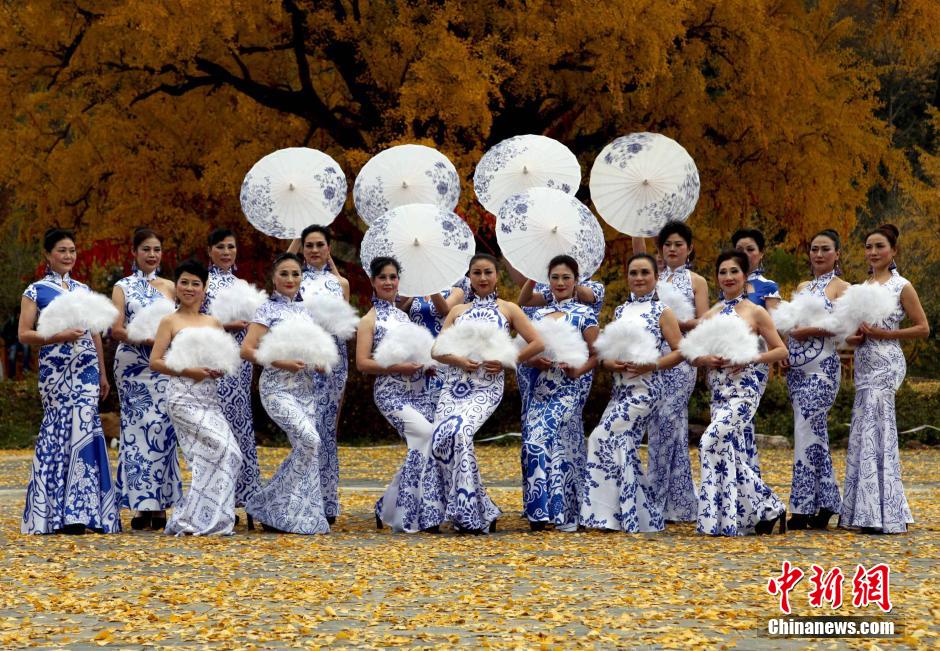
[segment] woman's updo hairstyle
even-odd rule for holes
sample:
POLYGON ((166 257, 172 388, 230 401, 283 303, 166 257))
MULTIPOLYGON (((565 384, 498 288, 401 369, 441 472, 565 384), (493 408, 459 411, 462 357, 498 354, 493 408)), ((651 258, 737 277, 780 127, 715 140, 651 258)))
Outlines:
POLYGON ((497 259, 495 256, 485 253, 476 253, 470 260, 468 266, 468 270, 473 266, 475 262, 482 260, 491 262, 496 269, 499 270, 499 264, 497 259))
POLYGON ((841 251, 841 242, 839 234, 835 230, 831 229, 824 229, 813 236, 813 237, 810 241, 814 240, 819 237, 825 237, 829 239, 833 242, 836 251, 841 251))
POLYGON ((760 253, 764 251, 766 242, 764 235, 759 229, 747 228, 736 230, 731 237, 731 242, 732 246, 736 246, 739 240, 747 238, 753 239, 757 246, 760 253))
POLYGON ((563 254, 553 257, 548 264, 548 273, 551 274, 551 270, 555 267, 561 265, 567 266, 572 272, 576 281, 579 279, 579 267, 577 261, 571 256, 563 254))
POLYGON ((401 271, 399 262, 395 258, 387 256, 381 256, 373 259, 370 263, 370 278, 373 280, 377 278, 382 272, 384 268, 390 265, 394 267, 399 275, 401 271))
POLYGON ((317 224, 313 224, 303 229, 300 239, 301 246, 303 246, 308 236, 313 233, 319 233, 323 235, 327 246, 331 246, 331 232, 328 227, 317 224))
POLYGON ((897 249, 897 246, 900 233, 898 228, 892 224, 887 223, 879 226, 866 234, 864 240, 867 241, 870 236, 875 234, 879 234, 885 237, 890 244, 892 248, 897 249))
POLYGON ((750 270, 748 257, 744 253, 737 250, 725 250, 718 255, 715 265, 715 274, 717 275, 722 263, 730 259, 734 259, 739 265, 746 277, 750 270))
POLYGON ((138 249, 143 242, 149 239, 154 238, 161 242, 162 242, 162 238, 152 229, 145 227, 140 227, 134 230, 132 243, 134 250, 138 249))
POLYGON ((74 244, 75 240, 74 233, 70 230, 54 227, 53 227, 46 230, 43 237, 43 248, 47 253, 51 253, 52 251, 59 242, 65 239, 70 239, 74 244))
POLYGON ((658 266, 655 257, 645 252, 639 252, 632 255, 627 261, 626 268, 629 270, 630 265, 635 261, 639 259, 646 260, 651 265, 654 275, 657 273, 658 266))
POLYGON ((231 229, 225 228, 216 228, 208 235, 208 246, 211 247, 221 242, 228 237, 235 237, 234 233, 231 229))
POLYGON ((180 263, 175 270, 175 280, 178 282, 183 273, 188 273, 198 277, 202 282, 204 286, 207 283, 209 274, 206 265, 195 259, 189 259, 180 263))
POLYGON ((303 261, 301 257, 294 253, 285 252, 277 256, 274 260, 271 267, 272 273, 285 261, 294 261, 303 271, 303 261))

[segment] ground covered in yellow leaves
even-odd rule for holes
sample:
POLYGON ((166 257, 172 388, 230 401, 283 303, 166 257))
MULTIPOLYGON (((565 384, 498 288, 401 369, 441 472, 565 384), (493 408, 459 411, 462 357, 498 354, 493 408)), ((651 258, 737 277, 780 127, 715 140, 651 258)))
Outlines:
MULTIPOLYGON (((497 533, 489 536, 407 535, 375 530, 371 505, 403 457, 404 447, 340 448, 343 512, 330 536, 271 535, 238 527, 237 535, 223 539, 176 539, 147 531, 108 535, 25 537, 18 533, 30 455, 20 452, 0 452, 0 566, 4 588, 0 595, 0 648, 39 647, 181 648, 428 647, 446 644, 527 648, 658 646, 662 648, 805 648, 807 640, 767 638, 766 621, 780 615, 777 599, 764 588, 786 559, 808 574, 791 594, 794 615, 882 615, 876 606, 852 607, 852 578, 857 564, 890 563, 893 611, 885 617, 896 621, 900 635, 890 640, 814 640, 814 646, 937 648, 940 613, 940 506, 937 472, 940 450, 904 450, 902 457, 907 494, 917 523, 904 536, 865 536, 842 531, 789 533, 785 536, 714 539, 696 535, 692 524, 670 525, 665 533, 650 535, 531 533, 520 516, 518 446, 480 446, 479 461, 494 498, 504 511, 497 533), (843 605, 837 612, 808 606, 810 564, 845 573, 843 605)), ((788 495, 790 450, 762 450, 763 473, 783 500, 788 495)), ((287 450, 262 449, 262 475, 268 478, 287 450)), ((845 465, 843 450, 834 458, 840 479, 845 465)))

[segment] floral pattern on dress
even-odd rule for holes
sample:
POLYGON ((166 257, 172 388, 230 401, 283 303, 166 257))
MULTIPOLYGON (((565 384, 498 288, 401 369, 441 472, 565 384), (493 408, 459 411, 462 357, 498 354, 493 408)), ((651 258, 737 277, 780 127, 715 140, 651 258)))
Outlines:
MULTIPOLYGON (((165 393, 169 377, 149 369, 151 346, 122 341, 115 351, 114 371, 121 408, 121 432, 116 484, 122 507, 140 511, 159 511, 175 506, 182 494, 176 436, 166 411, 165 393)), ((116 284, 124 293, 124 323, 130 323, 138 311, 156 301, 165 299, 162 293, 149 283, 142 272, 136 271, 131 275, 120 280, 116 284)))
MULTIPOLYGON (((664 526, 662 514, 653 498, 652 488, 643 471, 637 450, 654 411, 660 408, 662 395, 659 371, 654 371, 634 378, 620 372, 615 374, 610 400, 598 425, 588 439, 584 494, 580 512, 580 522, 585 527, 634 533, 660 531, 664 526)), ((663 339, 659 321, 665 306, 650 294, 619 306, 615 312, 615 319, 626 318, 641 319, 661 347, 663 339)))
MULTIPOLYGON (((260 470, 258 461, 251 405, 252 364, 245 359, 236 374, 224 376, 217 381, 218 395, 222 410, 239 445, 243 461, 238 476, 235 497, 237 506, 244 506, 252 495, 260 489, 260 470)), ((219 291, 236 283, 238 279, 233 273, 211 264, 205 299, 201 311, 208 314, 212 303, 219 291)), ((243 330, 233 334, 239 345, 244 341, 247 330, 243 330)))
MULTIPOLYGON (((438 524, 443 518, 445 496, 439 466, 431 457, 434 412, 436 403, 432 401, 432 378, 420 370, 411 376, 387 374, 377 376, 374 385, 374 399, 376 406, 407 444, 407 457, 375 507, 376 515, 393 530, 412 533, 438 524)), ((408 323, 409 319, 407 315, 389 302, 373 298, 375 314, 375 328, 372 348, 373 352, 395 323, 408 323)))
MULTIPOLYGON (((841 500, 830 456, 827 417, 839 390, 841 365, 834 337, 814 337, 800 341, 790 337, 788 341, 790 366, 786 378, 794 414, 794 463, 789 505, 790 513, 814 515, 822 508, 837 514, 841 509, 841 500)), ((797 294, 821 296, 828 311, 833 310, 833 305, 824 292, 836 274, 831 272, 816 278, 797 294)))
MULTIPOLYGON (((112 482, 105 441, 98 410, 100 390, 97 352, 92 337, 87 333, 75 341, 41 346, 39 352, 39 391, 43 408, 43 415, 32 461, 21 528, 23 534, 40 534, 53 533, 68 525, 81 524, 97 532, 112 533, 121 531, 117 494, 112 482)), ((44 278, 28 286, 23 295, 36 304, 39 314, 57 297, 72 291, 88 291, 87 285, 49 271, 44 278)))
MULTIPOLYGON (((840 527, 870 527, 889 533, 904 533, 913 519, 902 484, 895 409, 895 394, 906 376, 906 363, 899 339, 866 339, 856 348, 854 376, 856 389, 848 447, 840 527)), ((900 296, 907 281, 893 268, 891 277, 884 285, 895 294, 897 302, 894 312, 877 326, 890 330, 898 330, 905 315, 900 296)))

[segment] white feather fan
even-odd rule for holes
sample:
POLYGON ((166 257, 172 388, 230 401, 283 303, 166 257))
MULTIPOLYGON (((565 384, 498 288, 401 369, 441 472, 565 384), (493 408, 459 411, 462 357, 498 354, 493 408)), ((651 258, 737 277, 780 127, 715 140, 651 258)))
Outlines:
POLYGON ((209 313, 217 318, 223 325, 235 321, 250 321, 259 307, 268 299, 268 294, 264 291, 258 289, 244 280, 239 279, 234 283, 219 290, 211 303, 209 313))
POLYGON ((695 318, 695 312, 694 307, 686 298, 682 292, 671 283, 663 281, 659 281, 656 286, 656 291, 660 301, 661 301, 672 310, 679 321, 687 321, 695 318))
POLYGON ((403 363, 417 363, 427 368, 437 364, 431 356, 431 351, 434 344, 434 337, 426 328, 417 324, 403 322, 388 326, 388 330, 382 340, 377 346, 373 354, 374 361, 384 368, 403 363))
POLYGON ((332 335, 342 340, 348 340, 354 336, 359 322, 359 317, 354 308, 342 298, 331 294, 322 293, 313 295, 303 300, 303 304, 318 325, 332 335))
POLYGON ((759 354, 759 339, 744 320, 735 316, 719 314, 701 322, 685 336, 680 347, 681 352, 687 359, 692 360, 705 355, 715 355, 723 358, 734 364, 744 364, 752 362, 759 354))
POLYGON ((595 349, 601 359, 629 362, 640 364, 654 363, 660 357, 660 353, 655 336, 646 328, 641 318, 621 317, 605 327, 595 343, 595 349))
POLYGON ((187 368, 202 367, 220 371, 228 375, 236 373, 240 367, 241 363, 239 346, 233 337, 220 328, 210 327, 190 327, 182 330, 173 339, 171 345, 164 358, 166 365, 173 370, 179 372, 187 368))
POLYGON ((160 298, 138 311, 127 326, 127 337, 129 341, 136 343, 154 339, 156 335, 160 322, 164 317, 176 311, 175 303, 165 298, 160 298))
MULTIPOLYGON (((533 321, 533 325, 545 345, 543 356, 557 363, 564 363, 571 367, 576 368, 583 366, 587 361, 589 354, 588 347, 581 334, 576 328, 561 318, 556 319, 547 317, 537 321, 533 321)), ((519 351, 527 344, 521 336, 517 336, 514 341, 519 351)))
POLYGON ((464 321, 444 330, 437 337, 434 347, 434 353, 440 355, 450 354, 465 357, 475 361, 499 361, 504 367, 513 368, 517 362, 518 352, 509 335, 494 323, 475 321, 464 321))
POLYGON ((261 339, 255 356, 258 363, 268 367, 276 360, 303 360, 308 366, 321 368, 328 373, 339 361, 339 353, 333 337, 305 314, 292 314, 273 326, 261 339))
POLYGON ((879 284, 870 283, 864 283, 850 286, 834 303, 832 315, 838 324, 837 334, 844 338, 855 333, 862 323, 878 325, 889 316, 897 307, 897 300, 891 290, 879 284))
POLYGON ((40 313, 37 326, 38 333, 43 337, 49 337, 64 330, 78 328, 95 333, 105 332, 114 322, 118 315, 118 310, 106 296, 83 289, 61 294, 50 302, 40 313))
POLYGON ((780 332, 787 333, 799 327, 810 327, 821 328, 833 333, 837 327, 837 321, 826 308, 826 301, 824 297, 810 294, 799 294, 791 302, 782 301, 777 308, 771 312, 775 325, 780 332))

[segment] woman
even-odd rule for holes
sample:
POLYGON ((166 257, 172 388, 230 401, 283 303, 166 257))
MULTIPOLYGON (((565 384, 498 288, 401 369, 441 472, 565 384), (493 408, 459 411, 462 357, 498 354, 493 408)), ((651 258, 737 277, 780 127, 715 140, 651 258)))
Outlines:
MULTIPOLYGON (((679 364, 659 374, 660 381, 666 388, 662 397, 662 406, 653 413, 648 433, 648 475, 652 493, 651 497, 667 522, 694 522, 697 514, 697 500, 689 456, 688 405, 696 384, 697 370, 687 362, 681 359, 679 364)), ((696 326, 700 317, 710 308, 706 279, 689 269, 688 264, 693 255, 693 232, 684 222, 672 221, 664 225, 657 237, 657 246, 664 265, 659 275, 659 281, 670 285, 680 293, 694 314, 692 319, 679 321, 679 328, 683 334, 696 326)))
MULTIPOLYGON (((237 480, 235 502, 237 507, 243 507, 254 493, 260 489, 260 471, 258 462, 251 404, 252 364, 246 360, 237 374, 219 377, 216 382, 222 410, 238 443, 242 456, 242 463, 237 480)), ((230 229, 218 228, 210 233, 208 241, 208 254, 211 261, 202 312, 209 313, 212 303, 219 291, 234 284, 239 279, 234 275, 237 247, 234 233, 230 229)), ((234 336, 239 345, 244 341, 248 325, 246 320, 223 324, 224 329, 234 336)))
POLYGON ((697 531, 715 536, 730 536, 771 533, 775 524, 779 521, 781 534, 786 531, 785 507, 752 467, 734 442, 742 437, 743 430, 752 420, 760 400, 757 365, 774 363, 785 358, 787 351, 768 312, 746 298, 749 264, 747 256, 739 251, 725 251, 718 256, 716 263, 717 278, 720 290, 725 298, 703 316, 702 321, 724 315, 742 319, 752 331, 765 340, 768 348, 747 365, 737 366, 716 355, 705 355, 692 360, 693 365, 708 369, 707 378, 712 395, 711 421, 700 442, 701 475, 698 500, 697 531))
POLYGON ((112 338, 119 342, 115 355, 114 371, 121 405, 121 431, 116 483, 121 506, 137 511, 130 524, 136 531, 148 527, 158 530, 166 525, 166 509, 172 507, 180 499, 182 491, 175 433, 166 412, 165 395, 168 378, 150 370, 150 356, 153 340, 133 344, 127 337, 127 325, 140 310, 161 299, 175 300, 173 283, 157 276, 163 252, 160 238, 153 230, 138 227, 133 236, 133 253, 135 258, 131 275, 119 280, 113 288, 112 300, 120 313, 111 331, 112 338))
POLYGON ((224 414, 217 381, 223 374, 215 369, 196 367, 175 371, 167 366, 164 358, 172 341, 186 328, 199 327, 223 328, 215 317, 201 314, 209 272, 200 262, 189 260, 177 266, 175 289, 179 305, 177 311, 161 320, 150 357, 150 369, 170 377, 166 392, 166 404, 181 450, 193 476, 189 490, 178 503, 165 527, 165 533, 172 535, 230 535, 235 523, 235 495, 242 459, 238 443, 224 414))
POLYGON ((581 398, 581 377, 597 366, 592 347, 599 334, 597 320, 591 308, 575 300, 578 264, 571 256, 561 255, 552 259, 548 266, 552 303, 534 312, 533 323, 546 319, 561 320, 576 329, 587 345, 590 353, 586 362, 577 368, 555 363, 541 355, 530 358, 526 363, 534 372, 529 390, 528 410, 522 425, 522 461, 524 514, 534 531, 543 530, 548 523, 563 531, 577 531, 582 495, 582 476, 585 469, 586 457, 581 398))
MULTIPOLYGON (((321 436, 320 457, 320 478, 326 517, 330 525, 334 524, 339 512, 338 488, 339 482, 339 468, 337 444, 337 433, 339 414, 348 375, 348 358, 346 341, 335 338, 339 353, 339 364, 328 374, 315 374, 315 388, 317 399, 317 430, 321 436)), ((292 242, 289 252, 296 252, 296 247, 300 247, 304 260, 302 295, 308 299, 317 294, 326 293, 339 297, 348 302, 350 297, 350 288, 348 280, 339 275, 336 265, 331 256, 331 235, 327 226, 311 225, 304 229, 299 239, 292 242)))
POLYGON ((439 471, 430 455, 430 450, 435 404, 432 400, 431 376, 419 364, 410 361, 382 368, 372 357, 377 347, 397 324, 409 322, 408 315, 394 305, 398 291, 400 267, 397 261, 388 257, 378 257, 372 261, 370 272, 374 291, 373 308, 360 320, 356 342, 356 365, 359 372, 377 375, 374 385, 374 400, 377 408, 406 442, 408 450, 406 459, 375 508, 377 526, 388 525, 394 530, 412 533, 421 530, 436 532, 443 512, 443 486, 439 471))
POLYGON ((72 279, 70 273, 76 261, 75 238, 70 231, 54 228, 45 232, 43 244, 46 255, 46 273, 42 279, 28 286, 21 300, 17 337, 23 344, 39 346, 39 389, 44 410, 31 468, 21 529, 22 533, 50 533, 83 534, 87 528, 100 533, 115 533, 121 530, 118 504, 112 483, 106 445, 98 412, 98 400, 107 397, 109 386, 104 369, 103 349, 100 335, 77 329, 65 330, 47 338, 40 335, 35 328, 39 314, 56 298, 73 291, 88 291, 87 286, 72 279))
POLYGON ((627 263, 628 282, 631 292, 630 300, 615 310, 615 319, 625 318, 642 320, 647 331, 653 335, 661 357, 653 363, 646 364, 604 359, 603 366, 615 374, 611 398, 600 422, 589 437, 585 493, 581 509, 581 524, 590 528, 631 533, 660 531, 664 527, 662 514, 652 495, 651 487, 644 476, 637 450, 654 412, 662 408, 663 400, 662 370, 674 367, 682 358, 678 351, 681 335, 678 322, 672 310, 656 298, 657 271, 655 258, 645 253, 637 253, 627 263))
POLYGON ((900 343, 902 339, 926 338, 930 334, 927 319, 914 287, 899 274, 894 263, 897 254, 899 231, 894 225, 885 224, 870 232, 865 239, 865 254, 871 268, 870 284, 878 283, 892 292, 896 298, 897 306, 894 312, 879 324, 863 324, 856 335, 848 338, 849 343, 856 345, 854 376, 856 390, 851 423, 842 506, 839 525, 848 528, 860 528, 863 533, 902 533, 913 520, 904 492, 901 476, 894 398, 906 375, 906 363, 900 343), (913 325, 906 328, 899 327, 906 314, 913 325))
MULTIPOLYGON (((522 287, 517 302, 530 320, 537 310, 550 304, 553 300, 551 289, 549 285, 528 279, 505 261, 511 280, 522 287)), ((605 296, 605 288, 602 283, 590 280, 583 280, 576 283, 574 296, 577 301, 589 307, 595 320, 599 319, 605 296)), ((532 384, 538 370, 526 365, 518 365, 516 379, 521 401, 521 423, 526 422, 532 384)), ((594 368, 579 377, 579 413, 583 410, 591 390, 594 374, 594 368)))
MULTIPOLYGON (((432 526, 451 520, 458 532, 480 534, 495 530, 495 522, 501 512, 486 493, 477 465, 473 443, 474 434, 479 430, 501 401, 504 384, 504 372, 500 362, 492 360, 477 362, 460 355, 434 355, 438 361, 448 366, 436 410, 432 438, 432 454, 443 474, 445 495, 445 510, 428 523, 432 526)), ((523 362, 542 351, 544 347, 534 328, 519 306, 497 298, 497 260, 488 254, 476 254, 470 261, 469 274, 474 301, 456 306, 449 312, 442 330, 464 322, 480 322, 493 324, 507 333, 512 327, 527 343, 518 354, 518 361, 523 362)))
MULTIPOLYGON (((288 436, 292 449, 269 482, 248 501, 246 512, 261 523, 265 531, 307 534, 326 534, 331 529, 325 516, 320 477, 321 439, 317 429, 317 402, 313 375, 302 360, 285 359, 275 361, 263 370, 259 382, 259 391, 262 403, 269 416, 288 436)), ((296 254, 286 253, 276 258, 273 267, 273 290, 269 300, 259 308, 252 320, 242 346, 242 357, 254 363, 258 345, 262 336, 289 315, 298 314, 310 318, 301 303, 302 261, 296 254)))
MULTIPOLYGON (((765 249, 765 237, 759 229, 740 229, 731 236, 732 248, 747 255, 750 270, 747 280, 747 297, 750 302, 769 311, 776 309, 781 300, 777 283, 764 277, 763 260, 765 249)), ((752 420, 746 427, 738 444, 755 473, 760 476, 759 454, 757 448, 754 424, 752 420)), ((758 400, 763 396, 769 376, 769 365, 762 364, 755 367, 759 384, 759 393, 758 400)), ((761 341, 761 350, 766 349, 765 342, 761 341)))
MULTIPOLYGON (((789 506, 792 515, 788 523, 789 529, 827 528, 830 518, 841 511, 841 501, 830 455, 827 425, 827 417, 838 393, 841 375, 839 355, 834 334, 815 327, 799 327, 790 331, 788 341, 789 357, 783 364, 787 369, 787 382, 794 413, 794 458, 789 506)), ((794 295, 817 296, 824 300, 827 312, 832 310, 834 300, 841 296, 850 285, 837 276, 840 251, 840 238, 835 231, 827 229, 816 235, 810 243, 809 257, 814 279, 800 284, 794 295)))

